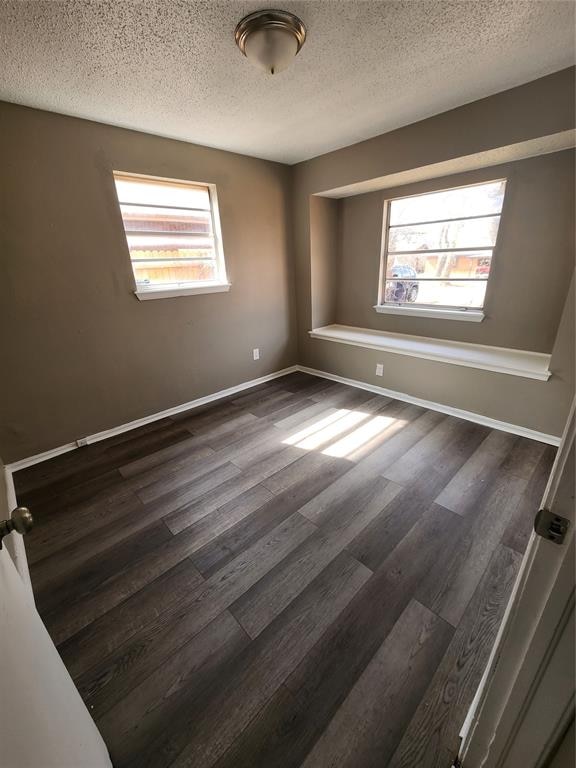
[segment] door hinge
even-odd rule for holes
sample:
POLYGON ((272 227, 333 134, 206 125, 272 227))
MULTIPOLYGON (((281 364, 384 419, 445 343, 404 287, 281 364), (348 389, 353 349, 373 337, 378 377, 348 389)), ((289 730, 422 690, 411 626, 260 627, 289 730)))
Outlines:
POLYGON ((557 544, 563 544, 565 536, 570 524, 570 521, 544 508, 537 512, 534 523, 534 529, 536 533, 544 538, 557 544))

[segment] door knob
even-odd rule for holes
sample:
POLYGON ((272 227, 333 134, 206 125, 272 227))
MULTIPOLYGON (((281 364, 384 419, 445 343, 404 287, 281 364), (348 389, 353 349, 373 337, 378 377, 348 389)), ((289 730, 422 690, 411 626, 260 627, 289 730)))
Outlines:
POLYGON ((33 517, 29 509, 25 507, 17 507, 12 511, 10 519, 0 521, 0 550, 2 547, 2 538, 14 531, 24 535, 32 529, 33 525, 33 517))

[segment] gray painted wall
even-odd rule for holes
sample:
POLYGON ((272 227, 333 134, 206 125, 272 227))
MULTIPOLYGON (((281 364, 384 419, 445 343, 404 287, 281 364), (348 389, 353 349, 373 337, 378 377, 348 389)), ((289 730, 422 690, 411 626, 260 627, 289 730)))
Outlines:
POLYGON ((260 376, 296 363, 294 288, 290 260, 290 169, 283 165, 4 103, 0 104, 2 189, 0 209, 0 326, 9 331, 2 337, 0 452, 7 463, 260 376), (217 184, 226 265, 232 286, 230 292, 141 302, 132 294, 133 278, 112 176, 113 169, 217 184), (253 362, 252 348, 260 347, 261 360, 253 362))
MULTIPOLYGON (((343 257, 335 312, 329 312, 334 299, 327 294, 318 295, 312 282, 318 250, 312 247, 311 197, 344 186, 455 159, 572 129, 574 125, 574 67, 541 79, 361 143, 300 164, 294 167, 294 242, 297 289, 299 360, 305 365, 554 435, 561 435, 574 390, 574 288, 568 289, 574 261, 572 218, 573 192, 567 153, 515 163, 509 169, 516 187, 506 204, 511 210, 504 241, 507 253, 529 250, 533 253, 526 285, 514 292, 519 318, 498 291, 491 297, 490 320, 476 326, 446 322, 374 315, 372 308, 376 298, 377 267, 381 233, 381 192, 366 196, 367 204, 352 199, 338 204, 356 215, 355 224, 365 231, 365 251, 378 257, 364 263, 365 272, 357 282, 346 270, 344 217, 340 247, 334 250, 332 266, 337 270, 343 257), (468 339, 472 341, 554 352, 551 365, 554 376, 546 383, 310 339, 308 332, 317 316, 331 316, 344 323, 436 337, 468 339), (532 220, 540 208, 553 218, 563 234, 554 250, 546 254, 550 275, 543 279, 553 297, 545 296, 542 316, 531 313, 522 291, 533 298, 538 291, 536 250, 524 234, 527 225, 539 244, 547 236, 544 215, 538 223, 532 220), (543 200, 538 187, 539 183, 561 195, 560 199, 543 200), (384 377, 375 377, 375 362, 384 362, 384 377)), ((494 270, 509 286, 515 265, 501 259, 494 270)), ((493 169, 486 169, 475 173, 489 179, 493 169)))
POLYGON ((339 281, 340 276, 336 267, 335 259, 340 247, 339 214, 339 201, 320 197, 310 197, 311 237, 310 248, 313 255, 311 262, 312 305, 311 310, 313 327, 318 327, 335 322, 339 281))
MULTIPOLYGON (((278 164, 8 104, 0 104, 2 182, 0 212, 0 321, 4 370, 0 382, 0 452, 8 463, 285 367, 296 362, 554 434, 560 434, 573 390, 573 291, 563 303, 569 281, 565 241, 549 252, 546 282, 555 297, 547 301, 539 325, 522 304, 520 319, 495 297, 495 319, 472 329, 439 324, 431 335, 486 334, 485 340, 537 349, 553 349, 553 379, 545 383, 310 340, 308 329, 334 321, 337 313, 363 325, 366 286, 373 284, 372 261, 364 281, 351 286, 356 296, 352 305, 339 294, 337 277, 341 242, 337 202, 313 198, 333 188, 462 157, 567 130, 574 126, 574 69, 570 69, 290 168, 278 164), (217 184, 225 254, 233 289, 228 293, 139 302, 132 294, 133 280, 112 178, 113 169, 217 184), (375 358, 385 363, 385 378, 374 379, 375 358), (261 361, 252 361, 252 347, 261 349, 261 361)), ((545 181, 566 224, 568 174, 564 152, 552 157, 517 164, 522 193, 517 215, 531 218, 543 202, 535 187, 545 181)), ((373 317, 377 326, 416 334, 418 320, 373 317)), ((365 212, 369 254, 377 247, 379 221, 365 212)), ((514 223, 513 248, 538 250, 514 223)), ((536 260, 532 260, 530 289, 534 295, 536 260)), ((513 268, 502 262, 501 277, 513 268)), ((559 215, 546 200, 548 215, 559 215)))

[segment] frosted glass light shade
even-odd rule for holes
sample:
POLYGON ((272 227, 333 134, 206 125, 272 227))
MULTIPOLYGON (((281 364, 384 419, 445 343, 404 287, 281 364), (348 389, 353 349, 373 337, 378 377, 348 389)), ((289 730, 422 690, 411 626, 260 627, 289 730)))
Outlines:
POLYGON ((235 40, 240 50, 252 63, 270 74, 275 74, 287 68, 300 50, 306 39, 306 29, 302 21, 292 13, 280 10, 270 10, 264 9, 250 14, 242 19, 238 24, 235 31, 235 40))
POLYGON ((275 28, 265 28, 252 32, 247 38, 245 45, 245 55, 251 63, 271 74, 275 74, 282 71, 288 67, 298 52, 298 41, 292 33, 283 29, 275 28))

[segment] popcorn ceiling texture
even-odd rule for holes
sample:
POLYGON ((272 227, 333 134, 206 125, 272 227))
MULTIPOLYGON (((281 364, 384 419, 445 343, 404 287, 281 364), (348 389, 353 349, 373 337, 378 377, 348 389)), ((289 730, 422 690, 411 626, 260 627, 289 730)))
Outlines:
POLYGON ((235 47, 234 26, 245 14, 268 5, 264 2, 193 0, 1 0, 0 5, 0 99, 292 164, 367 138, 570 66, 574 56, 574 2, 507 0, 438 1, 306 0, 268 4, 299 14, 308 28, 308 41, 289 70, 272 77, 251 66, 235 47))

